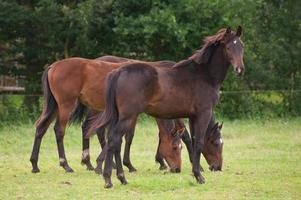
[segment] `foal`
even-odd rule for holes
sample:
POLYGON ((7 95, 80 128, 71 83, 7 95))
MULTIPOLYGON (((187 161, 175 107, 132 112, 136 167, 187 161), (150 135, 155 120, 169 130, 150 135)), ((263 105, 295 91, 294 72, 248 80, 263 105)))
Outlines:
MULTIPOLYGON (((97 121, 96 128, 100 127, 109 126, 108 139, 108 147, 103 175, 105 180, 105 187, 109 188, 113 186, 111 181, 112 163, 113 154, 115 156, 117 175, 122 184, 127 184, 123 171, 120 154, 121 139, 124 132, 129 132, 134 130, 137 118, 140 113, 145 112, 150 115, 159 118, 179 118, 188 117, 189 121, 192 138, 194 138, 193 164, 192 171, 198 183, 205 183, 205 179, 200 172, 200 154, 204 152, 205 147, 204 143, 206 130, 212 116, 212 110, 217 103, 219 98, 219 90, 225 77, 230 64, 234 66, 234 71, 240 74, 244 71, 243 54, 243 45, 240 36, 242 32, 240 25, 235 33, 228 29, 222 29, 214 35, 205 38, 203 47, 186 60, 180 62, 171 68, 157 68, 145 63, 139 63, 129 64, 112 72, 107 78, 106 89, 106 104, 104 112, 97 121)), ((222 169, 222 163, 211 160, 207 160, 211 168, 218 169, 222 169)))

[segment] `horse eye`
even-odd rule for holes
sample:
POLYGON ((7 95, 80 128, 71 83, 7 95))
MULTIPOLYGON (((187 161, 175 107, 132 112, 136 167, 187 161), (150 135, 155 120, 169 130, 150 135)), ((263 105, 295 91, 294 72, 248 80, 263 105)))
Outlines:
POLYGON ((216 140, 213 142, 214 146, 218 146, 220 144, 220 140, 216 140))
POLYGON ((180 143, 178 144, 174 144, 173 147, 174 150, 181 149, 182 149, 182 144, 180 143))

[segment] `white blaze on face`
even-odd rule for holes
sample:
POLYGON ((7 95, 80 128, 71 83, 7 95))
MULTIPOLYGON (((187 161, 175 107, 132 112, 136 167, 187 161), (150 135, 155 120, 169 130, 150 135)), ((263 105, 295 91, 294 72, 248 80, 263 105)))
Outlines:
POLYGON ((223 141, 221 137, 220 140, 220 144, 223 144, 223 141))
POLYGON ((237 42, 237 40, 234 40, 233 43, 236 44, 237 42))

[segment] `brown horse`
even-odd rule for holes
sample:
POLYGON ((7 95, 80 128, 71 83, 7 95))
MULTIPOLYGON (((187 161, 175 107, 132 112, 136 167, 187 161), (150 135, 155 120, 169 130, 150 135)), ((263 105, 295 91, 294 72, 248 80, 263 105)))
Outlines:
MULTIPOLYGON (((157 68, 145 63, 135 63, 126 65, 113 72, 108 76, 106 84, 106 98, 105 102, 106 106, 104 112, 96 122, 96 127, 90 128, 92 129, 109 125, 108 140, 108 147, 103 175, 105 180, 105 187, 109 188, 113 186, 111 181, 112 163, 114 153, 116 163, 117 175, 122 184, 127 184, 124 174, 120 156, 121 139, 124 132, 130 132, 134 130, 138 115, 143 112, 155 117, 170 119, 188 117, 189 121, 191 133, 194 142, 193 155, 193 165, 192 170, 198 183, 205 183, 205 179, 200 172, 200 154, 204 152, 205 133, 212 116, 212 110, 217 103, 219 98, 219 90, 225 77, 230 64, 232 64, 236 73, 240 74, 244 71, 243 54, 243 45, 240 38, 242 29, 240 25, 235 33, 228 29, 222 29, 212 36, 205 38, 203 47, 186 60, 180 62, 171 68, 157 68)), ((210 164, 210 168, 218 169, 222 169, 222 159, 209 160, 205 157, 210 164)))
MULTIPOLYGON (((65 170, 67 172, 73 172, 73 171, 68 164, 65 154, 63 140, 66 126, 74 110, 79 103, 99 112, 104 109, 104 86, 106 75, 113 70, 120 67, 125 63, 114 63, 97 60, 92 60, 80 58, 71 58, 56 62, 49 67, 44 73, 42 78, 45 103, 43 112, 36 123, 36 133, 32 152, 30 160, 32 164, 32 173, 40 172, 37 164, 41 141, 50 124, 56 116, 56 122, 54 128, 56 138, 60 164, 65 170)), ((157 67, 164 67, 173 65, 175 62, 167 61, 162 61, 158 62, 149 62, 150 65, 157 67)), ((169 160, 168 163, 174 163, 173 166, 172 171, 178 171, 181 167, 180 158, 176 156, 177 160, 169 160)), ((161 143, 159 147, 166 148, 164 143, 161 143)), ((180 142, 180 138, 177 138, 169 142, 174 142, 174 140, 180 142)), ((84 125, 82 130, 86 130, 89 126, 84 125)), ((86 148, 83 153, 87 155, 86 148)), ((126 62, 129 63, 133 63, 133 60, 126 62)), ((170 158, 164 157, 167 161, 170 158)), ((129 133, 130 137, 134 133, 129 133)))
MULTIPOLYGON (((165 141, 161 144, 160 139, 158 146, 156 156, 156 160, 160 165, 161 170, 168 168, 167 167, 164 162, 164 159, 167 155, 173 159, 168 162, 172 172, 180 171, 180 168, 175 166, 181 166, 181 152, 179 148, 172 148, 171 144, 180 144, 180 138, 175 136, 179 135, 177 134, 170 135, 169 132, 172 132, 177 126, 180 123, 184 125, 180 120, 161 120, 157 122, 159 129, 159 138, 164 137, 169 139, 162 140, 165 141)), ((97 114, 102 114, 96 111, 90 110, 88 113, 87 117, 83 124, 82 128, 83 138, 83 145, 82 164, 86 165, 88 170, 92 170, 93 168, 90 161, 89 150, 89 139, 85 139, 85 135, 91 123, 96 117, 97 114)), ((126 133, 126 141, 124 150, 124 154, 123 163, 129 170, 130 173, 136 171, 131 162, 130 157, 130 148, 133 138, 134 134, 126 133)), ((115 63, 130 62, 144 62, 120 57, 112 56, 102 56, 96 59, 98 60, 115 63)), ((185 144, 189 154, 190 159, 192 159, 192 145, 191 140, 189 134, 184 127, 185 131, 180 134, 182 139, 185 144)), ((83 117, 85 107, 83 104, 79 104, 74 112, 71 117, 73 121, 77 121, 83 117)), ((102 173, 102 165, 105 154, 103 151, 97 159, 97 166, 95 169, 95 173, 102 173)), ((98 129, 96 131, 101 147, 104 148, 105 142, 104 129, 98 129)), ((162 62, 161 67, 169 67, 173 66, 176 62, 168 61, 162 62)))
MULTIPOLYGON (((184 132, 181 132, 180 136, 185 144, 189 155, 190 161, 192 164, 192 143, 189 135, 184 124, 181 119, 173 120, 159 120, 158 118, 157 123, 159 130, 159 142, 155 159, 160 165, 160 170, 163 170, 167 168, 164 162, 164 158, 170 157, 170 159, 165 159, 170 167, 172 172, 179 172, 180 168, 175 167, 181 165, 181 158, 180 149, 176 147, 180 144, 179 137, 175 137, 179 134, 168 134, 178 128, 179 130, 182 126, 184 132), (161 145, 161 140, 163 141, 161 145)), ((102 114, 98 112, 90 110, 85 121, 83 124, 83 149, 82 164, 86 165, 88 170, 92 170, 93 168, 90 161, 89 150, 89 139, 85 139, 85 137, 87 130, 91 124, 91 123, 97 116, 95 115, 102 114)), ((131 162, 130 157, 130 148, 134 134, 126 133, 126 141, 124 151, 123 164, 128 168, 130 172, 136 171, 131 162)), ((143 61, 134 60, 120 57, 112 56, 103 56, 96 59, 99 60, 110 62, 118 63, 131 61, 132 62, 141 62, 143 61)), ((98 156, 97 161, 97 167, 95 168, 95 172, 101 174, 102 172, 102 165, 105 155, 105 151, 98 156)), ((80 105, 75 109, 79 111, 74 112, 72 116, 73 120, 81 119, 85 108, 82 104, 78 104, 80 105)), ((96 131, 101 147, 104 148, 105 142, 104 129, 101 128, 96 131)), ((215 149, 208 144, 208 149, 216 153, 222 154, 222 149, 215 149)), ((172 67, 171 63, 172 64, 176 63, 170 61, 165 63, 164 67, 172 67)), ((212 116, 212 123, 208 126, 208 130, 210 130, 215 122, 212 116)), ((221 135, 220 134, 209 134, 210 136, 221 135)), ((219 131, 218 129, 213 131, 219 131)))

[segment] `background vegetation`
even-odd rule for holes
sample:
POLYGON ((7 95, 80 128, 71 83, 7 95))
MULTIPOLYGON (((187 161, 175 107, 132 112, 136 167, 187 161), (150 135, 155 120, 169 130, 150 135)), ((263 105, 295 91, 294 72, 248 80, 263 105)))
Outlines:
POLYGON ((28 96, 17 98, 3 97, 0 106, 0 115, 3 120, 10 118, 4 113, 12 112, 21 113, 25 110, 27 114, 36 116, 40 111, 39 97, 29 95, 41 93, 40 78, 44 68, 57 60, 74 56, 93 58, 108 54, 146 60, 161 60, 165 59, 178 61, 186 58, 201 46, 202 40, 205 36, 213 34, 221 28, 231 26, 234 30, 238 25, 242 25, 244 30, 243 39, 245 46, 245 62, 247 70, 243 80, 230 73, 222 89, 221 102, 216 110, 218 115, 232 118, 262 116, 301 116, 301 110, 301 20, 301 4, 299 0, 245 0, 241 1, 231 0, 216 0, 212 1, 198 0, 68 0, 0 0, 0 74, 6 74, 25 77, 26 83, 26 92, 28 96), (244 92, 250 90, 274 90, 271 92, 244 92))

